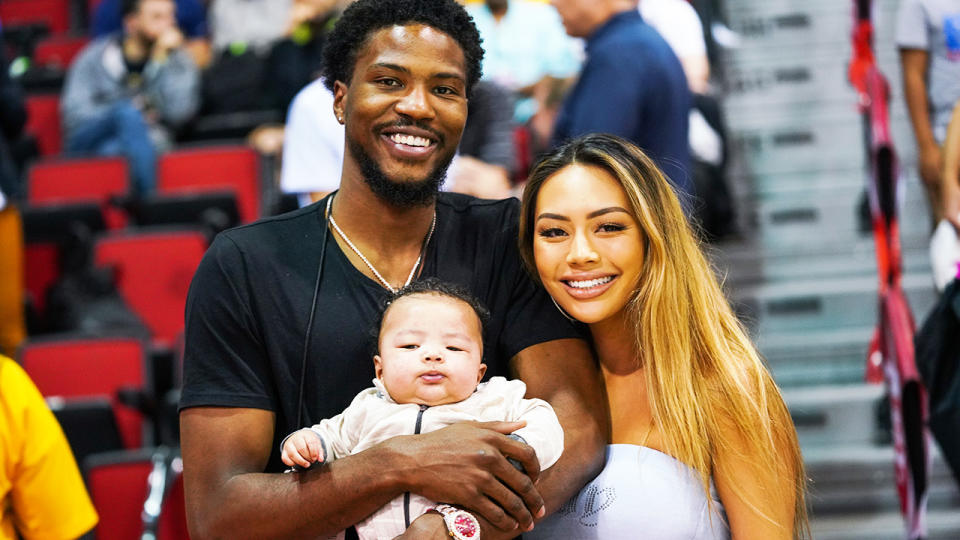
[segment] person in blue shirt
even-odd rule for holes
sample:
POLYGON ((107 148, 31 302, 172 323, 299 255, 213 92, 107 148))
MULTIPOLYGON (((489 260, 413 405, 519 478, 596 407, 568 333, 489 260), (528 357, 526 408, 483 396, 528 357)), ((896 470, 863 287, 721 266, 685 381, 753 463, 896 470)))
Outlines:
POLYGON ((669 177, 689 215, 693 194, 693 185, 689 170, 688 121, 691 98, 682 66, 666 41, 651 27, 645 23, 637 10, 637 0, 552 0, 569 35, 586 39, 586 59, 578 81, 565 100, 559 112, 553 137, 554 146, 577 136, 589 133, 610 133, 627 139, 643 149, 669 177))
MULTIPOLYGON (((198 67, 202 68, 209 64, 211 55, 209 41, 206 8, 201 0, 175 0, 177 23, 186 40, 186 46, 198 67)), ((91 15, 91 35, 96 38, 123 31, 122 0, 101 0, 91 15)))

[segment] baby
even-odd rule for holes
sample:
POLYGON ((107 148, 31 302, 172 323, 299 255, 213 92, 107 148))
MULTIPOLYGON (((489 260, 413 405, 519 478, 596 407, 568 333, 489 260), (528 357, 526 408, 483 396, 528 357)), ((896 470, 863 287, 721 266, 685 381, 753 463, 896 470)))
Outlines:
MULTIPOLYGON (((540 399, 523 399, 526 389, 523 382, 499 377, 480 383, 487 367, 483 362, 482 326, 489 313, 463 289, 432 277, 401 289, 386 304, 382 313, 377 340, 379 354, 374 356, 375 375, 374 386, 359 393, 348 408, 339 415, 293 433, 282 441, 282 461, 289 466, 308 467, 316 462, 327 462, 363 450, 394 436, 430 432, 458 422, 471 421, 526 421, 526 426, 510 435, 534 447, 543 471, 559 460, 563 447, 563 431, 551 406, 540 399)), ((479 528, 475 518, 465 511, 436 503, 416 494, 395 499, 356 526, 360 539, 393 538, 402 533, 413 519, 432 509, 443 514, 452 537, 462 539, 479 538, 479 528)))

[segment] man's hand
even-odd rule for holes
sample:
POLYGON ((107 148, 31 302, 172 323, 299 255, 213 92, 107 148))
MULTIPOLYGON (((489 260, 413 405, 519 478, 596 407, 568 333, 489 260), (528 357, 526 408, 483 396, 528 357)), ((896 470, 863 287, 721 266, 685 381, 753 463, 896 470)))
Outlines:
POLYGON ((930 187, 939 185, 943 168, 943 159, 941 147, 934 143, 925 145, 919 147, 918 165, 921 178, 924 184, 930 187))
POLYGON ((396 437, 382 443, 395 455, 405 457, 395 462, 403 483, 411 491, 433 500, 457 505, 468 509, 503 531, 526 531, 533 527, 534 519, 544 514, 544 501, 535 487, 540 468, 534 449, 505 435, 524 427, 524 422, 465 422, 422 435, 396 437), (519 471, 507 461, 506 457, 511 457, 522 464, 527 474, 519 471))
POLYGON ((176 26, 169 28, 160 35, 155 42, 152 49, 151 56, 154 61, 160 63, 165 62, 171 51, 180 47, 183 43, 184 39, 182 34, 176 26))

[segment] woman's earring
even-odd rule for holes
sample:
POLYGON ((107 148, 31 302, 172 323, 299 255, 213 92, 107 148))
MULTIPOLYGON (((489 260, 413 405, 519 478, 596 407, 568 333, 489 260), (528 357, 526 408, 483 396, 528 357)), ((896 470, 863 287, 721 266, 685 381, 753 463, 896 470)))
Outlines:
POLYGON ((572 322, 576 322, 576 319, 575 319, 566 312, 557 302, 552 296, 550 296, 551 300, 562 315, 566 318, 572 322))

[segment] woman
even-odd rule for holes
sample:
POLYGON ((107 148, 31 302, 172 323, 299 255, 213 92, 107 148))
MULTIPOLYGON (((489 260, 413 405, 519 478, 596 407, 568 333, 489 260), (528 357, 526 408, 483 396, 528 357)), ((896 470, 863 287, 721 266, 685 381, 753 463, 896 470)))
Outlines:
POLYGON ((588 325, 604 376, 611 418, 611 439, 605 471, 573 499, 524 538, 713 538, 760 539, 792 538, 807 536, 804 470, 794 427, 779 391, 723 295, 668 182, 651 160, 632 144, 615 136, 594 134, 574 140, 538 162, 525 189, 520 228, 521 255, 563 312, 588 325))

